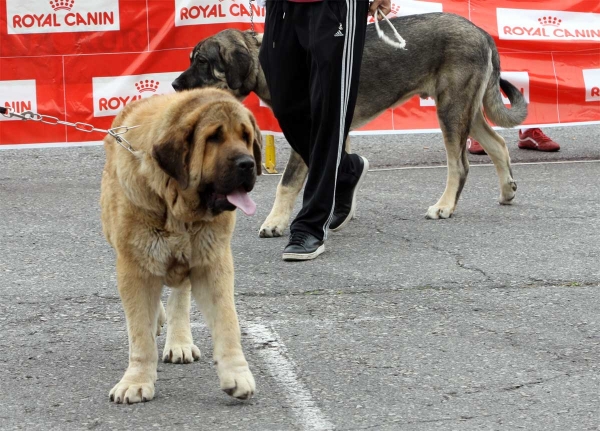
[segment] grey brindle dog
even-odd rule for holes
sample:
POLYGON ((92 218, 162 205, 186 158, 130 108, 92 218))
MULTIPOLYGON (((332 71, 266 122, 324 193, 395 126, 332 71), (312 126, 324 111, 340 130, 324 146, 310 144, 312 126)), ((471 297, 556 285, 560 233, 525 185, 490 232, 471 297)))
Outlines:
MULTIPOLYGON (((494 163, 500 183, 500 204, 510 204, 514 199, 517 186, 513 178, 508 151, 503 138, 488 125, 486 117, 500 127, 513 127, 522 123, 527 115, 527 104, 518 89, 500 76, 500 59, 492 36, 458 15, 443 13, 430 13, 395 18, 390 20, 407 42, 405 50, 390 47, 379 39, 373 26, 368 26, 361 70, 358 98, 351 129, 359 128, 375 118, 388 109, 401 104, 415 95, 425 98, 432 97, 436 102, 438 118, 446 149, 448 166, 446 188, 438 202, 427 210, 426 217, 432 219, 449 218, 453 213, 469 171, 466 144, 468 135, 479 141, 494 163), (501 96, 500 88, 511 102, 511 110, 504 106, 501 96)), ((241 100, 254 91, 265 103, 270 104, 270 96, 258 58, 262 36, 229 28, 198 43, 190 54, 191 66, 172 83, 176 91, 209 86, 227 89, 241 100)), ((259 235, 263 237, 280 237, 288 224, 296 200, 307 174, 307 168, 300 156, 293 150, 277 190, 276 199, 271 212, 261 227, 259 235)))

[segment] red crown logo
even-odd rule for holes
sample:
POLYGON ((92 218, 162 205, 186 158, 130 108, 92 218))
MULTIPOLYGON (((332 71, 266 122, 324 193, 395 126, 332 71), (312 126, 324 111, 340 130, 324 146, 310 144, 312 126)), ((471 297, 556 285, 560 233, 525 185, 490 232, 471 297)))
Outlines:
POLYGON ((538 22, 543 26, 553 26, 557 27, 561 24, 562 20, 556 17, 548 16, 543 16, 545 17, 538 18, 538 22))
POLYGON ((158 81, 150 80, 143 80, 135 84, 136 87, 139 93, 148 92, 155 92, 158 88, 160 83, 158 81))
POLYGON ((72 8, 74 4, 75 0, 52 0, 49 2, 51 7, 56 11, 61 10, 65 10, 70 11, 72 8))

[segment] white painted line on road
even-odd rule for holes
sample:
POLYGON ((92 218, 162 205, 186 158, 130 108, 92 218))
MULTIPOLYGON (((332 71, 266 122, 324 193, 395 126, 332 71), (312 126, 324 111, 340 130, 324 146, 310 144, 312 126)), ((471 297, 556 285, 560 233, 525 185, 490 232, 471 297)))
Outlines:
POLYGON ((20 150, 34 149, 53 148, 70 148, 85 147, 98 146, 103 145, 103 141, 88 141, 84 142, 58 143, 30 144, 14 144, 0 145, 0 150, 11 150, 15 149, 20 150))
MULTIPOLYGON (((573 160, 571 161, 552 161, 530 162, 523 162, 511 163, 511 166, 540 165, 565 164, 599 163, 600 163, 600 160, 573 160)), ((370 169, 369 172, 382 172, 389 171, 408 170, 431 169, 443 169, 447 168, 447 165, 436 165, 434 166, 411 166, 391 168, 380 168, 370 169)), ((489 163, 481 164, 477 163, 475 164, 470 164, 469 166, 470 168, 477 167, 494 167, 493 163, 489 163)))
POLYGON ((333 430, 335 427, 325 417, 314 401, 310 392, 297 378, 294 362, 290 359, 286 348, 276 333, 263 324, 247 323, 243 325, 246 331, 253 339, 256 344, 264 347, 257 350, 272 375, 281 387, 293 413, 297 416, 303 430, 310 431, 333 430))
MULTIPOLYGON (((437 127, 432 129, 417 129, 395 130, 377 130, 351 131, 349 136, 366 136, 389 135, 425 134, 437 133, 441 134, 441 130, 437 127)), ((582 121, 584 122, 562 123, 557 123, 535 124, 527 125, 527 128, 539 128, 560 127, 587 126, 600 124, 600 121, 582 121)), ((505 128, 498 126, 491 126, 495 130, 515 130, 520 129, 521 126, 517 126, 512 128, 505 128)), ((262 132, 266 134, 272 134, 272 132, 262 132)), ((282 134, 278 132, 277 136, 282 136, 282 134)))

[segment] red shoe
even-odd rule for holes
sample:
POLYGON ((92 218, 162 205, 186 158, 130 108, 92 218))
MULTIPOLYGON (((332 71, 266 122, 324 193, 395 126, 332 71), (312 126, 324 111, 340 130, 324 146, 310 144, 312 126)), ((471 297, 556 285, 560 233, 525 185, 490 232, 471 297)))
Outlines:
POLYGON ((519 131, 518 147, 522 149, 537 150, 547 152, 559 151, 561 146, 546 135, 538 128, 534 128, 532 129, 528 129, 523 132, 519 131))
POLYGON ((471 138, 467 138, 467 148, 470 153, 473 154, 481 155, 486 154, 486 152, 483 148, 479 142, 471 138))

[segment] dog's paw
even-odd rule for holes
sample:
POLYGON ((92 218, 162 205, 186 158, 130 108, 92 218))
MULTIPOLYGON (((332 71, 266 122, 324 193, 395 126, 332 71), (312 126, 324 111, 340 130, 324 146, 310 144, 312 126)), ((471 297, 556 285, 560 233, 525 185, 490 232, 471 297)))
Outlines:
POLYGON ((130 404, 149 401, 153 399, 155 393, 154 382, 150 379, 143 381, 136 381, 126 380, 123 378, 119 383, 112 388, 109 395, 110 401, 118 404, 125 403, 130 404))
POLYGON ((428 210, 426 214, 426 219, 446 219, 451 217, 453 213, 453 208, 449 207, 441 207, 436 205, 432 205, 428 210))
POLYGON ((259 237, 264 238, 281 237, 287 225, 287 221, 269 217, 265 221, 261 227, 259 231, 259 237))
POLYGON ((192 363, 197 360, 200 359, 201 355, 199 348, 192 343, 171 343, 167 342, 163 351, 163 362, 167 363, 182 364, 192 363))
POLYGON ((502 188, 501 194, 498 202, 502 205, 508 205, 512 204, 516 195, 517 183, 513 180, 506 184, 502 188))
POLYGON ((227 366, 219 367, 218 373, 220 381, 220 386, 223 391, 233 397, 242 400, 248 400, 254 395, 255 389, 255 383, 254 378, 247 365, 242 366, 227 366))

